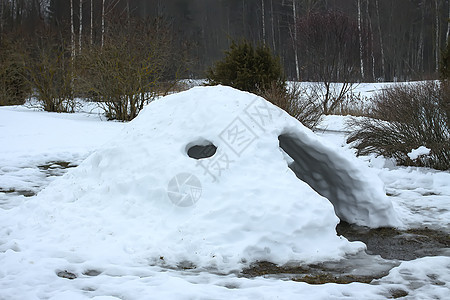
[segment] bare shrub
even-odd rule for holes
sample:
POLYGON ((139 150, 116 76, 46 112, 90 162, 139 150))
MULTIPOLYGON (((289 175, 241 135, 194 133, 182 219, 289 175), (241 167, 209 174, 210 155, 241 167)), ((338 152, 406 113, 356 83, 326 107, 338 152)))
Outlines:
POLYGON ((136 117, 146 104, 160 94, 165 94, 173 87, 174 81, 169 81, 164 78, 164 72, 173 51, 171 47, 171 36, 167 28, 158 20, 153 23, 140 20, 128 19, 111 23, 103 46, 93 46, 80 57, 83 70, 79 79, 78 85, 91 100, 98 102, 109 119, 115 119, 123 121, 129 121, 136 117))
POLYGON ((371 101, 368 97, 361 96, 361 94, 359 93, 350 92, 345 96, 343 100, 339 102, 337 106, 335 107, 331 113, 335 115, 341 115, 345 116, 349 115, 354 116, 368 116, 372 108, 371 101))
POLYGON ((23 48, 19 42, 15 42, 5 36, 0 41, 0 105, 17 105, 24 104, 26 98, 30 91, 29 85, 27 84, 23 48))
POLYGON ((313 129, 317 126, 320 121, 322 114, 321 108, 317 103, 314 98, 310 97, 306 91, 306 88, 301 87, 300 84, 296 83, 291 84, 286 88, 280 88, 278 84, 273 83, 270 87, 260 92, 261 96, 278 107, 284 110, 299 121, 308 128, 313 129))
POLYGON ((330 82, 326 80, 320 82, 310 83, 310 87, 308 90, 309 98, 315 98, 319 103, 323 114, 327 115, 331 114, 335 114, 337 110, 350 101, 355 101, 355 98, 353 98, 353 91, 357 85, 351 82, 344 82, 340 83, 330 82))
POLYGON ((57 41, 48 36, 42 36, 36 43, 35 47, 31 52, 27 60, 28 77, 31 85, 36 94, 39 105, 46 111, 53 112, 74 112, 76 105, 74 98, 73 83, 74 76, 73 71, 73 62, 70 55, 70 49, 65 45, 63 41, 57 41))
POLYGON ((361 120, 353 120, 352 124, 358 129, 349 136, 348 142, 353 142, 358 155, 366 155, 372 153, 394 158, 399 164, 431 167, 438 169, 445 170, 450 168, 450 134, 448 112, 444 109, 448 103, 449 93, 448 87, 437 82, 427 82, 412 84, 400 84, 388 89, 384 90, 375 96, 375 102, 370 118, 365 118, 361 120), (422 145, 432 150, 428 156, 420 156, 412 161, 407 154, 422 145))
POLYGON ((441 102, 442 110, 445 112, 447 120, 447 126, 450 126, 450 79, 446 79, 441 81, 441 86, 443 93, 442 92, 443 99, 441 102))

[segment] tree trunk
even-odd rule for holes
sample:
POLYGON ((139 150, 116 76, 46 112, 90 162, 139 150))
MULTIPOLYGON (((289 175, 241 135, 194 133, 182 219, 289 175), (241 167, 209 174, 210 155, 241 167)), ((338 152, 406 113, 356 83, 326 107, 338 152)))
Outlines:
POLYGON ((363 51, 362 29, 362 25, 361 8, 361 0, 359 0, 357 1, 358 11, 358 25, 359 37, 360 63, 360 70, 362 79, 364 80, 365 76, 364 70, 363 51))
POLYGON ((245 9, 245 0, 242 0, 242 30, 244 37, 246 34, 246 26, 245 9))
POLYGON ((16 18, 16 8, 17 10, 16 4, 16 0, 11 0, 11 19, 14 21, 16 18))
POLYGON ((448 7, 448 13, 447 24, 448 22, 447 28, 446 43, 449 43, 450 35, 450 2, 449 0, 448 7))
POLYGON ((70 14, 71 32, 71 54, 72 62, 75 56, 75 40, 74 21, 74 13, 73 4, 73 0, 70 0, 70 14))
POLYGON ((1 41, 4 30, 4 5, 3 0, 0 0, 0 41, 1 41))
POLYGON ((264 0, 261 0, 261 9, 262 17, 261 15, 262 21, 262 35, 263 43, 265 46, 266 42, 266 36, 265 19, 265 11, 264 0))
MULTIPOLYGON (((34 0, 33 4, 34 4, 39 20, 44 20, 44 18, 42 12, 44 3, 42 3, 41 5, 42 0, 34 0), (41 6, 42 4, 42 9, 41 11, 41 6)), ((1 0, 0 1, 1 3, 1 0)))
POLYGON ((79 0, 79 46, 79 54, 81 54, 82 48, 82 37, 83 25, 82 27, 83 21, 83 17, 82 4, 82 0, 79 0))
POLYGON ((101 25, 101 48, 103 48, 104 44, 105 26, 105 0, 102 0, 102 8, 101 25))
POLYGON ((90 0, 90 44, 93 45, 93 19, 94 21, 93 14, 93 0, 90 0))
POLYGON ((293 14, 293 23, 294 21, 293 30, 294 30, 293 35, 294 52, 295 64, 297 80, 298 81, 300 80, 299 67, 298 55, 297 42, 297 26, 296 7, 296 0, 293 0, 292 2, 293 14))
POLYGON ((378 29, 379 38, 380 42, 381 62, 382 70, 382 76, 383 82, 385 79, 385 74, 386 76, 385 67, 385 57, 383 41, 381 29, 381 23, 379 11, 379 7, 378 0, 375 0, 377 17, 378 29))
POLYGON ((439 9, 438 0, 435 0, 435 70, 437 74, 439 71, 439 61, 440 53, 439 32, 439 9))
POLYGON ((372 24, 372 20, 370 16, 369 6, 370 2, 370 0, 367 0, 366 5, 366 14, 368 19, 368 23, 370 32, 370 44, 371 42, 370 49, 370 55, 372 67, 372 79, 374 80, 376 79, 375 70, 375 65, 374 46, 374 38, 372 24))
POLYGON ((419 39, 419 43, 418 47, 416 65, 417 71, 422 72, 423 70, 423 66, 424 38, 424 34, 423 30, 424 30, 425 10, 425 5, 423 1, 422 0, 420 4, 421 8, 421 22, 419 39))
POLYGON ((130 25, 130 2, 131 1, 127 0, 126 8, 127 16, 127 23, 129 27, 130 25))
POLYGON ((130 2, 131 1, 127 0, 126 8, 127 14, 127 20, 131 19, 130 18, 130 2))
POLYGON ((20 15, 17 0, 12 0, 12 7, 11 12, 12 16, 12 20, 16 22, 17 23, 13 25, 15 25, 19 23, 18 20, 21 18, 19 17, 20 15))
POLYGON ((275 36, 274 23, 274 15, 273 4, 273 0, 271 0, 270 5, 271 3, 271 27, 272 37, 272 41, 273 51, 276 52, 275 36))
POLYGON ((12 1, 13 9, 12 7, 12 12, 14 15, 13 19, 15 23, 15 26, 20 26, 22 19, 21 21, 22 11, 22 7, 18 1, 19 0, 14 0, 12 1))
POLYGON ((280 37, 281 37, 281 31, 280 20, 281 19, 277 18, 277 27, 278 43, 278 47, 280 54, 281 58, 284 64, 285 59, 284 61, 284 59, 285 55, 281 55, 281 51, 283 48, 282 46, 283 44, 280 37))

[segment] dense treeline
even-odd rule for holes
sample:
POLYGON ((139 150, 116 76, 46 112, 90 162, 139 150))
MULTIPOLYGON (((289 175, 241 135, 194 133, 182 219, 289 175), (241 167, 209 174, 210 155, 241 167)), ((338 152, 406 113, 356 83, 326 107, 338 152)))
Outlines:
POLYGON ((79 104, 77 96, 97 102, 109 119, 128 121, 136 117, 148 102, 173 90, 180 78, 207 78, 210 84, 225 84, 256 93, 282 108, 310 128, 315 128, 322 114, 354 113, 370 117, 355 119, 354 130, 349 140, 361 155, 375 153, 394 158, 401 164, 431 167, 446 170, 450 168, 450 95, 449 88, 450 36, 450 0, 247 0, 158 0, 0 0, 0 105, 23 104, 30 94, 45 111, 74 112, 79 104), (362 110, 350 106, 362 100, 352 92, 358 81, 403 81, 440 78, 440 82, 432 80, 411 84, 398 84, 375 95, 371 109, 362 110), (422 145, 429 149, 429 153, 415 158, 408 154, 422 145), (298 84, 286 85, 285 79, 314 82, 303 88, 298 84))
MULTIPOLYGON (((36 36, 36 30, 43 31, 42 27, 50 27, 53 34, 61 36, 77 50, 88 44, 102 44, 115 23, 115 19, 139 18, 143 20, 164 20, 170 27, 178 49, 189 49, 186 59, 189 64, 188 72, 182 76, 203 77, 205 70, 216 60, 223 56, 223 51, 229 47, 232 40, 247 39, 256 43, 264 43, 280 56, 288 79, 315 80, 315 71, 309 64, 315 53, 305 54, 304 38, 306 29, 311 30, 312 22, 318 32, 324 31, 331 24, 321 16, 334 12, 349 18, 345 22, 351 26, 350 30, 357 30, 359 37, 350 48, 344 47, 342 51, 350 51, 359 60, 355 79, 365 81, 386 81, 437 78, 441 51, 445 48, 450 26, 448 22, 450 11, 448 0, 223 0, 76 0, 0 0, 0 34, 18 33, 22 36, 36 36)), ((315 52, 316 56, 320 58, 321 52, 315 52)))

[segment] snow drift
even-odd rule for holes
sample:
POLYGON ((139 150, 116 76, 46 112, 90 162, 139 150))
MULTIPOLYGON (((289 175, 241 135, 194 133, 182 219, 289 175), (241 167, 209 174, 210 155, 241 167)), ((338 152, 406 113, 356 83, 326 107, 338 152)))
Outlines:
POLYGON ((66 269, 60 258, 84 264, 88 270, 104 264, 125 265, 157 265, 186 268, 196 267, 217 268, 224 271, 238 269, 244 264, 256 261, 268 261, 279 264, 297 261, 308 263, 326 260, 335 260, 365 248, 361 242, 350 242, 336 235, 335 228, 340 218, 349 222, 373 227, 398 225, 397 217, 378 177, 355 158, 328 144, 283 111, 257 96, 227 87, 199 87, 154 101, 113 140, 86 159, 82 164, 54 182, 27 204, 0 215, 5 224, 17 224, 7 231, 15 251, 26 251, 28 257, 46 258, 48 265, 66 269), (18 213, 22 216, 18 222, 13 221, 18 213))

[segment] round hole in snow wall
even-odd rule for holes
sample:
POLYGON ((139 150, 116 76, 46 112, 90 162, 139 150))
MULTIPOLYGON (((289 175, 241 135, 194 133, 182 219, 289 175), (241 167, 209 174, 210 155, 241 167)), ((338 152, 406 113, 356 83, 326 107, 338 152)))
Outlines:
POLYGON ((195 159, 200 159, 212 157, 216 152, 217 148, 215 145, 208 141, 203 141, 199 142, 196 142, 188 144, 186 148, 188 156, 195 159))

